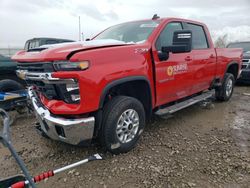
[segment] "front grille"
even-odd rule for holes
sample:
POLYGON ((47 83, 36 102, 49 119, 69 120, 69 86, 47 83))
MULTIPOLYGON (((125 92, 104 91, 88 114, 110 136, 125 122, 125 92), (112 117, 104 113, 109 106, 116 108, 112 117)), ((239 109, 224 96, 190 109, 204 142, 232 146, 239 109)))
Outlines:
POLYGON ((243 59, 242 61, 243 65, 242 63, 242 69, 250 69, 250 59, 243 59))
POLYGON ((247 65, 243 64, 241 68, 244 69, 248 68, 247 67, 247 65))
POLYGON ((35 90, 40 93, 48 99, 50 100, 54 99, 57 100, 61 100, 61 96, 60 95, 57 91, 57 86, 54 84, 45 84, 45 83, 41 81, 27 80, 26 79, 27 85, 31 86, 35 86, 35 90))
POLYGON ((250 61, 250 59, 243 59, 242 62, 245 63, 249 63, 250 61))
MULTIPOLYGON (((57 100, 61 100, 62 97, 61 96, 58 92, 57 86, 54 84, 45 84, 44 82, 40 81, 30 80, 26 80, 28 86, 35 86, 37 92, 40 93, 48 99, 50 100, 53 99, 57 100)), ((45 73, 43 72, 49 73, 54 72, 53 64, 51 62, 41 63, 37 63, 33 62, 35 63, 18 63, 17 68, 17 70, 25 70, 31 73, 45 73)))
POLYGON ((45 63, 18 63, 17 65, 17 69, 20 70, 27 70, 29 72, 41 72, 39 73, 46 72, 54 72, 53 64, 51 62, 47 62, 45 63))

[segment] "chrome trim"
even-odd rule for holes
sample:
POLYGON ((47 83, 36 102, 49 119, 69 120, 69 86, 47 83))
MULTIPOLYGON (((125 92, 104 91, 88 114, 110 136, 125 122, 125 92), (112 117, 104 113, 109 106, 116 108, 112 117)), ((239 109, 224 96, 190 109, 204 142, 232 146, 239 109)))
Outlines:
POLYGON ((74 145, 78 145, 84 141, 91 140, 93 136, 94 131, 95 119, 94 117, 83 118, 73 119, 68 119, 52 115, 47 108, 45 108, 37 98, 36 94, 35 93, 32 88, 32 87, 28 88, 28 95, 33 105, 35 114, 40 124, 42 129, 48 137, 49 136, 51 139, 58 140, 74 145), (56 128, 56 126, 58 126, 64 130, 64 136, 59 134, 56 128))
POLYGON ((74 79, 68 79, 54 78, 51 73, 43 73, 33 72, 29 72, 26 70, 16 70, 16 73, 18 77, 22 79, 27 80, 41 81, 47 84, 65 84, 76 83, 74 79))
POLYGON ((250 68, 250 59, 243 59, 242 62, 242 69, 248 69, 250 68), (244 65, 244 68, 243 67, 244 65))
POLYGON ((243 64, 244 63, 248 63, 246 64, 250 63, 250 59, 242 59, 243 64))

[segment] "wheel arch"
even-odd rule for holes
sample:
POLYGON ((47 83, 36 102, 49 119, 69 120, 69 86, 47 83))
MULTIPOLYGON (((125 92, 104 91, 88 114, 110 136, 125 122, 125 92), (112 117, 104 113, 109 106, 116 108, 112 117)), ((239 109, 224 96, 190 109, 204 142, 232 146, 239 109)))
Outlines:
POLYGON ((225 76, 226 73, 230 73, 234 75, 235 80, 237 80, 239 71, 239 63, 235 61, 230 62, 227 66, 226 69, 226 70, 224 74, 224 78, 225 76))
POLYGON ((128 77, 115 80, 106 85, 102 92, 102 94, 100 98, 99 108, 103 108, 104 105, 110 92, 114 90, 115 89, 119 89, 120 94, 122 95, 134 97, 138 99, 144 106, 147 115, 151 115, 152 109, 152 96, 150 84, 149 80, 144 76, 132 76, 128 77), (128 87, 128 92, 124 91, 124 87, 128 87), (145 91, 140 92, 141 90, 139 89, 143 89, 145 91), (135 86, 139 86, 138 88, 135 86))

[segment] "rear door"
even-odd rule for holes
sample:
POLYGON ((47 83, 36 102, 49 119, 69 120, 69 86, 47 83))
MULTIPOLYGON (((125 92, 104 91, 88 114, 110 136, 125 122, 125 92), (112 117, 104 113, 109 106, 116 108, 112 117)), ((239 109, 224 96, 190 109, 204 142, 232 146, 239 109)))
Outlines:
POLYGON ((156 90, 156 105, 161 105, 187 96, 190 86, 190 74, 188 66, 192 59, 192 53, 179 53, 177 54, 169 53, 169 57, 165 60, 161 60, 160 56, 162 47, 165 46, 171 46, 173 42, 173 32, 184 29, 181 22, 169 22, 165 27, 159 35, 155 43, 155 49, 153 51, 155 64, 156 90))
POLYGON ((192 47, 193 61, 190 68, 191 68, 193 73, 191 78, 192 82, 192 86, 190 89, 190 94, 193 94, 204 90, 209 88, 213 80, 216 73, 216 54, 215 49, 211 46, 209 46, 209 43, 206 35, 205 28, 201 25, 199 25, 191 23, 184 23, 184 28, 192 31, 192 47))

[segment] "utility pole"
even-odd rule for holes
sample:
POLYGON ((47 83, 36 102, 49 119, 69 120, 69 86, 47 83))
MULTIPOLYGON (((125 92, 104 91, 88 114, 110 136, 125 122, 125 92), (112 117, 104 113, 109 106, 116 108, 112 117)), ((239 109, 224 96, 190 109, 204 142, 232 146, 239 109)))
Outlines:
POLYGON ((10 46, 8 44, 8 49, 9 57, 11 57, 10 50, 10 46))
POLYGON ((82 31, 81 33, 81 38, 83 42, 84 40, 84 35, 82 31))
POLYGON ((79 15, 79 41, 81 41, 81 20, 79 15))

